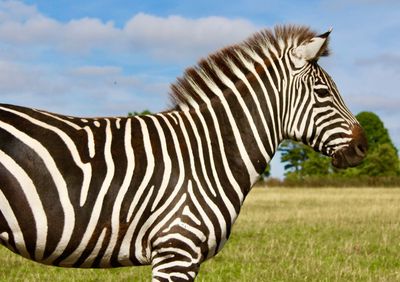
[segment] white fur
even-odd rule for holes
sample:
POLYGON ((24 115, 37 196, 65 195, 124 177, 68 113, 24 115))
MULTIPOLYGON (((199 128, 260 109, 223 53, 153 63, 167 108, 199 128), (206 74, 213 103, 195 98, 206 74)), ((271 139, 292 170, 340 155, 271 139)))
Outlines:
POLYGON ((317 56, 327 39, 327 37, 320 37, 318 36, 313 38, 308 42, 304 43, 294 49, 293 49, 292 53, 296 67, 300 67, 302 66, 308 61, 312 60, 317 59, 317 56))

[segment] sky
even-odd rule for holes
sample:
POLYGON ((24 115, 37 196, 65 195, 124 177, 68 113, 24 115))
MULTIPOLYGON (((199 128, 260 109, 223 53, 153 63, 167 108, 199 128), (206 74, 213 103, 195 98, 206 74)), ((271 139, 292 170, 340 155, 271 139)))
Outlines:
MULTIPOLYGON (((98 116, 125 116, 128 112, 148 110, 155 112, 168 109, 170 105, 168 95, 169 87, 186 69, 211 52, 227 45, 241 41, 259 30, 281 24, 295 24, 306 25, 322 33, 333 27, 330 44, 332 55, 321 59, 319 63, 332 76, 351 111, 355 114, 361 111, 373 111, 383 120, 396 146, 400 149, 400 20, 400 0, 282 0, 278 1, 260 0, 221 1, 217 0, 186 1, 82 0, 0 1, 0 102, 32 107, 69 115, 89 117, 98 116)), ((272 160, 272 176, 282 177, 283 171, 278 154, 272 160)))

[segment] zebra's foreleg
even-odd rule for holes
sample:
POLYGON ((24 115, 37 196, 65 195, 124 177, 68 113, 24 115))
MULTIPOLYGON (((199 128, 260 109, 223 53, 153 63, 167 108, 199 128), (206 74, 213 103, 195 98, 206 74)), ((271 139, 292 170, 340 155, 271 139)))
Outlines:
POLYGON ((159 249, 153 258, 152 263, 153 267, 152 269, 153 281, 193 281, 197 274, 199 270, 199 262, 195 259, 194 259, 185 251, 171 247, 169 248, 163 248, 159 249))
POLYGON ((184 236, 190 234, 186 233, 186 234, 182 233, 169 233, 164 235, 156 240, 153 245, 152 260, 152 267, 153 281, 194 281, 195 278, 199 270, 200 264, 202 257, 201 247, 194 242, 192 236, 184 236))

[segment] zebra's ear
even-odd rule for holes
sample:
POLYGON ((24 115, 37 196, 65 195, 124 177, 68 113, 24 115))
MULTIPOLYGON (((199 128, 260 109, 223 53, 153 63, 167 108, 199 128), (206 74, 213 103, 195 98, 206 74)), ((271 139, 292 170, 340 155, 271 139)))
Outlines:
POLYGON ((325 33, 320 35, 313 38, 309 41, 297 47, 293 50, 293 55, 298 59, 305 61, 316 61, 320 58, 319 57, 328 55, 329 53, 327 45, 328 45, 328 37, 332 30, 332 27, 330 30, 325 33))

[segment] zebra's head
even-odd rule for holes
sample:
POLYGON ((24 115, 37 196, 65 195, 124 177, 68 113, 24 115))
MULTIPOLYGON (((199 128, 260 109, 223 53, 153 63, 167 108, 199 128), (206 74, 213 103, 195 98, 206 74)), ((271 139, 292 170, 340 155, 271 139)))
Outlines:
POLYGON ((332 163, 335 167, 344 168, 355 166, 359 164, 365 156, 367 149, 367 141, 362 128, 354 116, 349 110, 345 104, 334 82, 331 78, 318 64, 319 57, 329 54, 327 48, 330 31, 323 34, 301 42, 287 50, 287 57, 290 63, 292 82, 288 87, 289 99, 288 103, 291 118, 285 123, 289 126, 285 130, 288 138, 300 141, 312 147, 325 155, 332 157, 332 163))

